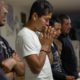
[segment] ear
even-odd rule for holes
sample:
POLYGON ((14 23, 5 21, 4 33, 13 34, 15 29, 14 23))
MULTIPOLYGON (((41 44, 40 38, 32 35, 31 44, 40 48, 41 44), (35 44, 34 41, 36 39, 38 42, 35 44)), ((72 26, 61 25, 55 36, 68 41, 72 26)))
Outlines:
POLYGON ((33 13, 32 18, 35 22, 38 18, 38 17, 37 13, 33 13))

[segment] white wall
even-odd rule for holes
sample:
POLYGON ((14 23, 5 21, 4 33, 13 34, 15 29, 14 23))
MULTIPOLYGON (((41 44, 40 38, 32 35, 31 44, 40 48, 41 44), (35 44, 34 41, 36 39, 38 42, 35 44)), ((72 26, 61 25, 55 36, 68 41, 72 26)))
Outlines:
MULTIPOLYGON (((77 11, 75 10, 80 10, 79 6, 80 8, 80 0, 48 0, 53 6, 55 10, 59 10, 68 11, 75 11, 73 10, 77 11)), ((7 1, 12 4, 14 5, 25 6, 25 7, 29 6, 35 1, 37 0, 4 0, 7 1)))

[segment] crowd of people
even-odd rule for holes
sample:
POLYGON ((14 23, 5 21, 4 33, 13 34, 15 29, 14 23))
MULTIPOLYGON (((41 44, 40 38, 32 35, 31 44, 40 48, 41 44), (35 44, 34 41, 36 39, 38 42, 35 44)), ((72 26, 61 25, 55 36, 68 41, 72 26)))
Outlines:
MULTIPOLYGON (((65 14, 54 15, 54 11, 53 7, 48 1, 44 0, 36 0, 32 5, 30 12, 29 18, 22 29, 21 29, 17 35, 15 45, 16 50, 13 50, 10 46, 8 42, 1 36, 0 37, 0 80, 16 80, 15 75, 19 76, 23 76, 23 74, 25 78, 23 79, 28 80, 76 80, 80 77, 78 76, 77 63, 77 59, 70 39, 69 34, 71 27, 71 20, 69 16, 65 14)), ((6 17, 8 12, 5 6, 5 2, 2 0, 0 0, 0 27, 4 26, 5 25, 6 17)))

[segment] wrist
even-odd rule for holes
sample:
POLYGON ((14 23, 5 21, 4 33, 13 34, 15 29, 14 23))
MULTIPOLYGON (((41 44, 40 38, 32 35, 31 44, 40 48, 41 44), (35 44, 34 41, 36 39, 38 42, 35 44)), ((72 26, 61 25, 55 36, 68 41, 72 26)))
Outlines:
POLYGON ((48 50, 41 49, 40 52, 50 53, 50 51, 48 50))
POLYGON ((16 62, 13 58, 8 58, 10 59, 7 59, 2 62, 2 66, 5 72, 9 72, 15 67, 17 63, 16 62))

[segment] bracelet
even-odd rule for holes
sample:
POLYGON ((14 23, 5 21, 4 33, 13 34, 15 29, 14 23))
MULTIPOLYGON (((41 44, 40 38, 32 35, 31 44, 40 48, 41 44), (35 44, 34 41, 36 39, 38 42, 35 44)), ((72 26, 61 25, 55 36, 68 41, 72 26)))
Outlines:
POLYGON ((45 52, 46 53, 50 53, 50 51, 43 50, 39 50, 45 52))

